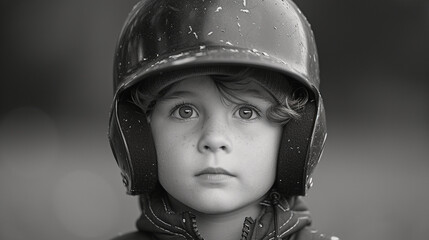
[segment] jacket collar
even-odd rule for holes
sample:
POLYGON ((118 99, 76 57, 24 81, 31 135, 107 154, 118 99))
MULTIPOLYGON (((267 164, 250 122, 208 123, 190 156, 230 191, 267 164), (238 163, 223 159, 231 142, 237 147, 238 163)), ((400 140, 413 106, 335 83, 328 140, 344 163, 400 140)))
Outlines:
MULTIPOLYGON (((255 219, 247 217, 243 224, 242 235, 241 240, 276 240, 276 235, 280 238, 287 238, 294 233, 311 224, 311 219, 309 213, 300 198, 296 197, 288 199, 280 197, 276 201, 272 199, 273 194, 271 192, 267 198, 260 203, 263 207, 259 216, 255 219)), ((195 216, 191 212, 175 213, 170 207, 165 193, 155 193, 150 196, 144 195, 140 195, 140 204, 142 213, 136 224, 139 231, 151 233, 158 239, 165 240, 167 239, 172 240, 201 240, 203 239, 199 233, 195 216)))

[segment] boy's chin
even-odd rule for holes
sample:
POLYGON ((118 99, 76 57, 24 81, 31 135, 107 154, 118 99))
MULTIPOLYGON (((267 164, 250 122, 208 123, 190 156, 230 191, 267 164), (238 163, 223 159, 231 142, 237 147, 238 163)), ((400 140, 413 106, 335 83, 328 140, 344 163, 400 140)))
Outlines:
POLYGON ((214 197, 204 196, 200 196, 200 198, 194 198, 188 201, 183 201, 185 202, 181 204, 183 204, 190 208, 191 211, 194 211, 202 214, 219 215, 233 213, 247 207, 255 206, 259 206, 260 199, 255 199, 254 201, 250 201, 247 199, 242 199, 239 197, 230 196, 226 197, 227 196, 221 197, 220 196, 214 197))
POLYGON ((266 191, 254 191, 250 193, 242 192, 236 189, 199 189, 196 191, 186 192, 179 192, 173 190, 169 192, 166 188, 167 191, 174 210, 177 212, 189 211, 197 213, 214 215, 234 213, 243 210, 255 209, 259 208, 260 201, 264 198, 266 191))
POLYGON ((211 203, 207 204, 198 204, 198 206, 191 207, 194 209, 194 210, 200 213, 205 214, 215 215, 224 214, 230 213, 235 211, 241 207, 239 206, 234 206, 234 205, 230 203, 224 204, 226 203, 220 204, 211 203))

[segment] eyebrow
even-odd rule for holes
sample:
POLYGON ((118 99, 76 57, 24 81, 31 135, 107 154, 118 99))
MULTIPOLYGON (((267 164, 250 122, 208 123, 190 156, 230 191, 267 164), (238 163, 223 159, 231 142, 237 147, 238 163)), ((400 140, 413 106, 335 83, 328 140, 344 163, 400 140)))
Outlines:
POLYGON ((179 98, 185 96, 196 97, 198 96, 195 92, 182 90, 178 90, 178 91, 167 92, 165 95, 160 98, 160 100, 174 99, 179 98))
MULTIPOLYGON (((277 100, 268 92, 265 94, 261 91, 259 89, 249 88, 250 89, 245 89, 239 90, 237 91, 245 95, 246 96, 253 97, 261 100, 267 103, 272 104, 277 100)), ((168 100, 175 99, 183 97, 194 97, 196 98, 201 97, 196 92, 184 90, 178 90, 174 91, 168 92, 166 94, 159 99, 159 101, 163 101, 168 100)), ((244 102, 248 102, 242 97, 244 96, 231 96, 237 100, 244 102)))
POLYGON ((242 91, 244 94, 248 94, 249 96, 257 98, 267 102, 270 103, 276 102, 276 99, 268 92, 266 92, 266 94, 258 89, 254 89, 253 88, 249 89, 246 89, 242 91))

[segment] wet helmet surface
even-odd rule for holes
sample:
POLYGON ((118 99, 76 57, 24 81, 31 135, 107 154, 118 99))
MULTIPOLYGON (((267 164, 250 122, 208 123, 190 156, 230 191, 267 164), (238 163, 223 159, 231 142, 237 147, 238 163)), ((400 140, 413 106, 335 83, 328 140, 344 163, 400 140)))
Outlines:
POLYGON ((120 34, 115 53, 114 68, 114 99, 111 110, 109 129, 109 139, 116 160, 122 171, 123 180, 129 194, 133 195, 152 192, 158 185, 156 153, 149 125, 146 120, 146 115, 130 101, 129 90, 139 83, 148 82, 162 74, 166 75, 171 72, 192 68, 204 68, 210 66, 244 66, 278 72, 298 82, 307 88, 311 95, 300 120, 292 120, 284 128, 278 158, 277 176, 275 186, 280 193, 287 195, 305 195, 312 182, 311 175, 321 156, 326 138, 326 123, 323 103, 319 90, 319 69, 317 52, 313 33, 307 20, 295 4, 288 0, 189 0, 185 1, 169 0, 143 0, 136 5, 129 15, 120 34))

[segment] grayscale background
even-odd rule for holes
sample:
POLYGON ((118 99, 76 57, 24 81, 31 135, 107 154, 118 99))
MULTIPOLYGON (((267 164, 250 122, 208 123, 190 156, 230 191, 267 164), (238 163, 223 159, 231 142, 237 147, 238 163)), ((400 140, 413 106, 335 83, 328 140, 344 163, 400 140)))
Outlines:
MULTIPOLYGON (((133 230, 135 221, 139 214, 137 198, 125 195, 119 170, 111 153, 107 137, 108 114, 112 96, 112 57, 117 36, 128 13, 137 0, 2 0, 0 8, 0 80, 0 240, 52 239, 73 240, 108 239, 119 233, 133 230)), ((322 91, 327 109, 329 135, 322 161, 316 170, 314 187, 306 199, 314 219, 314 226, 324 232, 349 240, 372 239, 426 239, 429 234, 429 186, 429 163, 428 159, 429 135, 429 0, 387 0, 365 1, 323 0, 295 0, 311 23, 316 36, 321 64, 322 91)))

